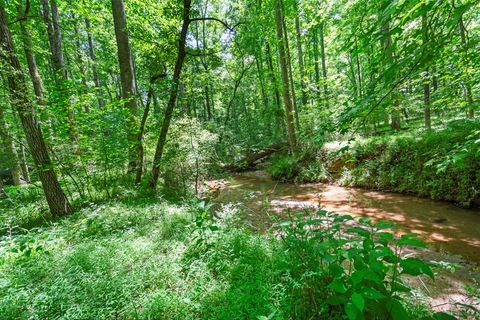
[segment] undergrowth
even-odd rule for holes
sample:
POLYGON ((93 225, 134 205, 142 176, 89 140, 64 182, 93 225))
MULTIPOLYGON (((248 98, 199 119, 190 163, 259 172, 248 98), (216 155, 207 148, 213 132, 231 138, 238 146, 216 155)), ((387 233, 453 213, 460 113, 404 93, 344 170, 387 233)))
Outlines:
POLYGON ((431 267, 419 259, 401 256, 404 246, 424 246, 413 234, 395 238, 390 231, 393 225, 389 223, 373 223, 367 219, 355 220, 351 217, 320 211, 315 215, 293 215, 288 221, 280 221, 274 233, 262 235, 251 232, 240 223, 238 210, 228 206, 213 215, 210 204, 200 201, 177 205, 163 201, 130 200, 92 204, 69 217, 30 230, 12 228, 0 239, 0 319, 310 319, 314 318, 333 319, 453 319, 449 314, 432 314, 422 305, 411 301, 408 288, 402 280, 403 274, 434 277, 431 267))

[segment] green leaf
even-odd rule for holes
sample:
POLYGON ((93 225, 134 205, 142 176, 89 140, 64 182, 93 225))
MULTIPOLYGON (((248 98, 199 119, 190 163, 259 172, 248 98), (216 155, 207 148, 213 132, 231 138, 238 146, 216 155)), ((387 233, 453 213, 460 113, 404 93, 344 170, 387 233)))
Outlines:
POLYGON ((401 302, 396 299, 392 299, 392 300, 387 301, 387 310, 389 311, 390 317, 391 319, 396 320, 408 320, 408 314, 401 302))
POLYGON ((336 279, 331 283, 330 283, 327 287, 339 293, 345 293, 347 290, 346 286, 344 284, 341 280, 342 279, 336 279))
POLYGON ((375 289, 370 287, 364 287, 361 292, 362 292, 362 296, 368 299, 373 300, 378 300, 384 298, 385 296, 381 293, 375 289))
POLYGON ((364 299, 361 294, 357 293, 353 293, 351 299, 352 299, 352 303, 361 311, 363 312, 365 308, 365 303, 364 299))
POLYGON ((360 235, 361 236, 365 237, 369 237, 370 233, 368 230, 358 227, 348 228, 347 232, 352 233, 356 233, 360 235))
POLYGON ((438 312, 434 314, 433 317, 436 320, 457 320, 457 318, 447 313, 443 312, 438 312))
POLYGON ((350 302, 345 305, 345 311, 347 315, 350 320, 354 320, 359 319, 360 314, 357 308, 350 302))
POLYGON ((397 242, 398 245, 402 246, 407 245, 424 248, 426 247, 426 244, 418 238, 418 235, 414 234, 405 234, 401 236, 401 237, 397 242))
POLYGON ((434 279, 434 275, 431 269, 428 265, 428 264, 419 259, 415 258, 405 258, 407 259, 402 259, 400 262, 400 266, 403 268, 402 273, 416 276, 417 275, 425 274, 434 279))

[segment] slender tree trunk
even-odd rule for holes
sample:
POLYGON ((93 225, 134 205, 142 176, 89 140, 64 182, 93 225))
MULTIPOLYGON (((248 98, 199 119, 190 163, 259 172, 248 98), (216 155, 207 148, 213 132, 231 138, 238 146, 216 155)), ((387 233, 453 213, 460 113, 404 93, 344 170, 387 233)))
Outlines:
MULTIPOLYGON (((430 86, 429 69, 427 66, 424 70, 423 82, 424 100, 424 116, 425 126, 427 129, 431 129, 431 121, 430 98, 430 86)), ((428 43, 428 28, 427 13, 425 12, 422 16, 422 30, 423 44, 425 47, 428 43)))
POLYGON ((294 115, 296 127, 297 130, 300 130, 299 114, 298 109, 296 98, 294 80, 293 76, 292 63, 289 44, 287 28, 286 27, 285 17, 283 13, 283 1, 282 4, 282 12, 281 10, 282 18, 282 22, 284 34, 286 54, 287 54, 287 60, 289 75, 291 92, 292 98, 294 115))
POLYGON ((21 185, 21 168, 15 143, 12 137, 5 119, 3 108, 3 104, 0 104, 0 138, 2 141, 4 151, 7 157, 8 162, 10 167, 14 185, 21 185))
MULTIPOLYGON (((26 26, 26 16, 25 19, 20 20, 20 24, 21 28, 23 44, 25 54, 30 76, 33 86, 36 99, 38 104, 43 105, 46 103, 44 96, 44 92, 43 85, 38 69, 35 56, 34 57, 33 48, 30 32, 28 30, 26 26)), ((24 14, 24 10, 19 6, 17 6, 17 11, 19 15, 24 14)))
POLYGON ((185 47, 187 34, 190 21, 191 0, 184 0, 183 11, 183 21, 178 44, 178 52, 173 77, 173 82, 171 86, 170 96, 168 102, 165 112, 164 119, 158 140, 155 153, 153 164, 151 181, 150 184, 151 188, 155 189, 157 185, 160 172, 160 166, 166 139, 173 113, 173 110, 176 103, 180 78, 184 60, 186 55, 185 47))
MULTIPOLYGON (((265 110, 267 110, 268 106, 268 98, 266 94, 265 89, 263 74, 263 70, 262 66, 260 62, 261 57, 255 56, 256 65, 257 69, 257 73, 260 85, 262 100, 265 110)), ((260 52, 259 56, 261 54, 260 52)))
POLYGON ((279 92, 277 80, 275 74, 275 70, 273 66, 273 61, 270 46, 267 41, 266 46, 266 48, 267 62, 269 70, 271 80, 273 87, 274 96, 275 104, 276 110, 275 108, 274 115, 277 122, 277 126, 280 126, 281 121, 280 120, 281 109, 280 100, 280 92, 279 92))
MULTIPOLYGON (((459 29, 461 38, 461 42, 464 49, 465 61, 465 69, 468 69, 469 64, 469 60, 468 55, 469 55, 468 48, 468 44, 466 34, 466 29, 463 20, 463 16, 461 16, 459 22, 459 29)), ((469 77, 467 73, 467 78, 465 82, 464 83, 465 88, 465 92, 468 108, 468 118, 474 118, 474 104, 472 90, 469 77)))
POLYGON ((142 118, 141 120, 140 127, 137 139, 137 144, 139 149, 138 152, 139 152, 138 157, 139 161, 138 165, 136 169, 136 174, 135 183, 138 184, 141 182, 144 166, 144 152, 143 143, 145 128, 147 120, 149 113, 151 102, 154 97, 154 87, 155 81, 161 77, 166 76, 166 74, 156 75, 151 77, 150 80, 149 89, 147 95, 147 100, 142 118))
POLYGON ((291 152, 294 152, 296 148, 296 136, 293 115, 293 107, 290 93, 289 84, 289 80, 287 60, 285 49, 285 45, 283 37, 283 29, 281 9, 281 5, 280 0, 275 0, 275 12, 276 32, 278 44, 279 60, 283 85, 283 94, 285 109, 285 117, 288 137, 290 149, 291 152))
MULTIPOLYGON (((360 61, 358 51, 356 54, 356 61, 357 71, 358 81, 359 91, 359 95, 360 97, 363 93, 362 75, 361 72, 360 61)), ((357 45, 356 43, 356 48, 358 48, 357 45)))
POLYGON ((27 158, 24 146, 22 141, 20 144, 19 148, 20 148, 21 161, 20 166, 21 164, 22 175, 24 179, 27 183, 31 183, 30 176, 28 165, 27 158))
POLYGON ((5 11, 2 3, 0 1, 0 42, 8 63, 12 70, 8 75, 9 88, 12 104, 14 104, 18 112, 33 159, 37 168, 39 177, 52 215, 57 216, 68 214, 72 212, 72 208, 61 188, 54 170, 54 166, 51 161, 48 152, 40 127, 39 123, 34 113, 33 106, 28 97, 28 88, 18 58, 15 53, 13 43, 6 19, 5 11))
POLYGON ((65 64, 65 60, 62 47, 62 35, 57 5, 56 0, 42 0, 44 20, 47 26, 47 31, 52 57, 52 62, 54 70, 54 75, 58 90, 61 94, 60 103, 66 107, 67 111, 68 126, 70 139, 75 146, 78 146, 78 141, 79 139, 77 127, 75 121, 73 108, 71 104, 69 90, 66 84, 68 80, 68 73, 65 64))
POLYGON ((120 71, 121 85, 121 92, 125 107, 128 111, 127 119, 127 123, 129 150, 129 161, 128 172, 134 172, 140 162, 140 152, 141 147, 137 145, 137 124, 136 120, 137 110, 137 101, 136 97, 137 91, 135 83, 135 79, 134 68, 129 40, 129 36, 127 28, 124 1, 122 0, 112 0, 112 9, 118 54, 118 59, 120 71))
POLYGON ((302 99, 302 105, 306 105, 308 101, 307 99, 307 95, 305 79, 305 69, 303 57, 303 50, 301 36, 301 30, 300 25, 298 8, 295 1, 295 6, 297 7, 297 11, 295 17, 296 40, 297 50, 298 61, 301 80, 300 85, 301 83, 302 99))
POLYGON ((95 86, 97 90, 97 99, 99 107, 102 108, 105 106, 105 101, 104 101, 102 89, 100 80, 97 67, 97 61, 95 53, 95 49, 93 37, 91 33, 91 29, 90 20, 87 18, 85 18, 85 23, 87 35, 89 51, 89 57, 91 62, 92 68, 92 75, 95 86))
POLYGON ((220 144, 221 143, 225 130, 230 119, 231 110, 233 109, 236 98, 237 92, 243 78, 246 72, 250 67, 250 66, 245 68, 243 65, 243 67, 239 77, 235 80, 233 93, 231 99, 230 99, 226 109, 226 115, 222 132, 220 135, 219 140, 220 144))
POLYGON ((325 50, 324 31, 324 27, 325 23, 321 22, 319 29, 320 37, 321 60, 322 68, 322 76, 323 88, 324 92, 325 106, 328 107, 328 93, 327 74, 326 59, 325 54, 325 50))
MULTIPOLYGON (((81 87, 79 90, 79 95, 84 96, 87 92, 87 83, 84 57, 82 53, 80 34, 79 34, 77 22, 78 22, 73 12, 72 15, 74 33, 75 39, 75 43, 76 47, 75 54, 80 75, 81 81, 81 87)), ((86 113, 90 113, 90 107, 88 101, 83 101, 84 108, 86 113)))
POLYGON ((320 74, 319 57, 318 36, 318 32, 316 27, 314 27, 312 31, 313 45, 313 49, 314 69, 314 76, 316 88, 316 90, 317 100, 320 96, 320 74))
MULTIPOLYGON (((394 62, 394 58, 392 50, 391 51, 392 39, 390 33, 390 29, 388 19, 386 19, 382 26, 382 31, 385 35, 384 44, 384 48, 386 56, 386 67, 392 66, 394 62)), ((390 124, 392 129, 396 131, 400 130, 400 120, 399 101, 397 97, 394 97, 392 104, 393 104, 391 114, 390 113, 391 118, 391 122, 390 124)), ((391 85, 391 79, 387 79, 387 84, 391 85)), ((394 96, 397 92, 393 92, 394 96)))

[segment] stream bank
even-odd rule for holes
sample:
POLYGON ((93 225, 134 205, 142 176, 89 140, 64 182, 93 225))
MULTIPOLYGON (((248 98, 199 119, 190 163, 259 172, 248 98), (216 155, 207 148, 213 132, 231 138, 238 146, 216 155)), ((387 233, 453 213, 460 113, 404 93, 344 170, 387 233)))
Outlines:
POLYGON ((326 143, 319 146, 306 144, 296 155, 277 154, 266 167, 273 179, 288 182, 327 182, 349 187, 359 187, 372 190, 387 191, 413 195, 424 198, 449 201, 463 207, 478 207, 480 203, 480 123, 476 121, 454 121, 447 124, 443 129, 436 131, 419 131, 367 138, 359 138, 352 142, 340 141, 326 143))
POLYGON ((480 222, 480 210, 470 210, 459 207, 447 202, 419 198, 411 195, 372 191, 356 188, 349 188, 323 183, 303 183, 297 184, 274 181, 265 171, 255 171, 233 176, 231 179, 221 182, 212 182, 216 194, 215 203, 219 206, 234 203, 243 210, 243 221, 255 230, 262 232, 275 229, 275 218, 288 219, 289 212, 312 212, 320 208, 359 217, 369 217, 373 220, 393 221, 398 225, 398 233, 416 233, 429 245, 429 249, 412 250, 409 255, 420 257, 427 261, 434 261, 438 265, 448 266, 444 269, 437 268, 436 282, 416 277, 409 279, 418 289, 418 294, 423 297, 430 306, 439 310, 452 310, 460 304, 474 304, 478 310, 478 283, 480 283, 480 233, 478 229, 480 222), (453 266, 456 272, 451 272, 453 266))

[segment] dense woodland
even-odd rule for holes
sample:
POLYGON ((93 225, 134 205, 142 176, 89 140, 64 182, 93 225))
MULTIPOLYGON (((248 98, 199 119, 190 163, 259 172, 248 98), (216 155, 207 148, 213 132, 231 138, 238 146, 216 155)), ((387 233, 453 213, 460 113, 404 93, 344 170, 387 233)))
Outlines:
POLYGON ((411 194, 425 198, 450 201, 461 207, 478 208, 480 201, 480 2, 473 0, 238 0, 102 0, 0 0, 0 319, 445 319, 478 317, 479 287, 469 289, 478 305, 447 313, 415 300, 402 276, 435 278, 432 264, 403 254, 401 247, 424 247, 419 237, 395 234, 393 224, 319 210, 316 214, 280 216, 270 231, 261 234, 242 224, 242 208, 214 206, 215 196, 221 188, 206 182, 261 168, 280 183, 326 183, 411 194))

